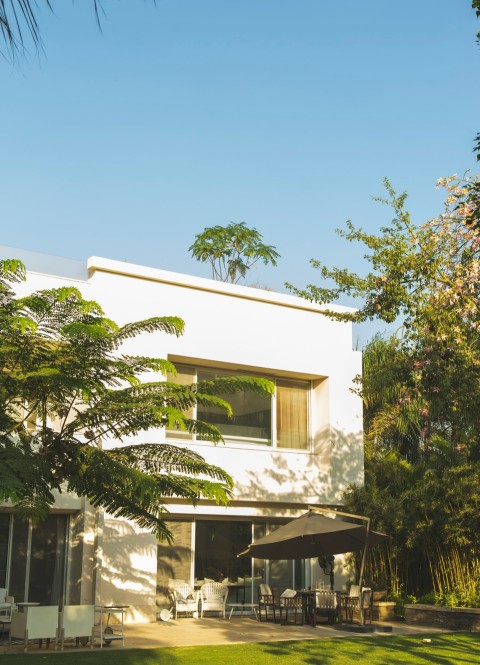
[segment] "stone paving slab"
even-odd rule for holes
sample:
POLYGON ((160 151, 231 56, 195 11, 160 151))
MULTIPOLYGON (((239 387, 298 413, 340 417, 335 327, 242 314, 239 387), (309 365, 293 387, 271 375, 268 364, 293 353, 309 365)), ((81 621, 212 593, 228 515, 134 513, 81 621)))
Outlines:
MULTIPOLYGON (((176 620, 131 624, 125 625, 125 648, 120 641, 115 641, 103 648, 107 650, 127 648, 151 648, 233 644, 253 642, 268 642, 311 639, 353 637, 361 639, 363 635, 322 623, 314 627, 306 625, 282 625, 264 621, 260 622, 253 617, 234 617, 230 620, 216 617, 207 617, 200 619, 183 617, 176 620)), ((449 632, 439 628, 407 625, 403 622, 393 622, 391 633, 372 633, 380 639, 386 634, 395 635, 419 635, 419 639, 426 638, 436 633, 449 632)), ((0 654, 16 653, 23 650, 23 645, 8 645, 8 638, 0 643, 0 654)), ((65 643, 65 651, 76 650, 90 650, 90 647, 76 647, 74 641, 65 643)), ((37 643, 30 643, 29 653, 45 653, 45 645, 40 649, 37 643)), ((97 640, 94 649, 100 648, 97 640)), ((377 624, 381 627, 387 624, 377 624)), ((49 651, 53 651, 52 644, 49 651)))

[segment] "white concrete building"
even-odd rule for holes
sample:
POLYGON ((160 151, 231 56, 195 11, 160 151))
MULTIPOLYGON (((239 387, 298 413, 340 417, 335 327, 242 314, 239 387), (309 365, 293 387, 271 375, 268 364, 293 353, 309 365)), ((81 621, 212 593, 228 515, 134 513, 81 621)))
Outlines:
POLYGON ((197 450, 206 460, 227 470, 235 480, 234 497, 227 509, 205 501, 195 508, 183 502, 169 501, 169 523, 175 535, 175 546, 169 547, 127 521, 115 519, 76 497, 61 495, 49 520, 36 528, 12 518, 9 506, 0 507, 0 587, 7 586, 18 600, 37 600, 43 603, 118 603, 130 606, 130 619, 151 621, 164 603, 168 578, 179 578, 194 582, 207 578, 231 580, 233 599, 254 599, 259 581, 267 581, 273 586, 306 586, 322 574, 314 562, 269 562, 235 558, 249 543, 273 527, 304 512, 309 505, 338 506, 344 489, 351 483, 363 483, 362 403, 352 391, 354 377, 361 373, 361 353, 352 349, 352 324, 330 321, 318 306, 293 296, 94 257, 85 264, 3 247, 0 258, 22 258, 28 269, 27 281, 18 288, 22 292, 68 285, 77 286, 85 297, 99 302, 107 315, 120 324, 157 315, 179 315, 186 323, 183 337, 155 334, 134 340, 128 350, 174 361, 181 380, 192 382, 198 377, 229 372, 260 376, 274 380, 277 389, 273 398, 250 394, 236 395, 231 399, 235 415, 233 422, 218 422, 226 441, 218 446, 173 432, 152 431, 138 441, 171 442, 197 450))

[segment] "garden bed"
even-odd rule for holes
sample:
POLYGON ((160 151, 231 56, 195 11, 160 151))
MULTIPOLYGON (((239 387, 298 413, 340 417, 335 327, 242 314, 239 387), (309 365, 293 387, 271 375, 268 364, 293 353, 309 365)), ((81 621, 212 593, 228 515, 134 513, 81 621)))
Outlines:
POLYGON ((480 631, 480 608, 448 607, 419 604, 405 604, 405 623, 440 627, 453 630, 480 631))

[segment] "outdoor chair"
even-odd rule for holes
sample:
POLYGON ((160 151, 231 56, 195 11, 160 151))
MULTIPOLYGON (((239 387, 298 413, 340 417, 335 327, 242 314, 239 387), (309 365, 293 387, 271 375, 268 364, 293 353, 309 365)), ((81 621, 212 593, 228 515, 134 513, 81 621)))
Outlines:
POLYGON ((373 593, 371 589, 367 587, 362 587, 361 594, 358 585, 352 585, 349 594, 341 597, 341 609, 343 609, 345 613, 345 621, 352 624, 355 614, 359 614, 360 619, 364 624, 367 614, 369 614, 370 623, 372 619, 372 599, 373 593))
POLYGON ((10 634, 10 646, 13 639, 18 639, 23 641, 24 645, 24 652, 28 652, 28 644, 29 640, 38 640, 40 648, 44 639, 46 640, 48 649, 51 640, 53 640, 56 648, 58 637, 58 618, 59 606, 33 606, 27 608, 22 612, 14 611, 12 615, 10 634))
POLYGON ((10 624, 13 611, 17 609, 16 605, 15 605, 13 596, 9 596, 7 590, 3 588, 0 588, 0 623, 4 632, 5 632, 5 626, 10 624))
POLYGON ((227 586, 219 582, 208 582, 203 585, 200 590, 200 606, 201 610, 200 615, 202 619, 205 611, 216 611, 223 615, 226 619, 226 603, 229 590, 227 586))
POLYGON ((289 618, 293 613, 293 623, 297 625, 297 618, 299 615, 301 624, 304 625, 304 613, 303 600, 302 596, 297 596, 295 591, 287 588, 280 596, 280 619, 281 623, 288 624, 289 618), (282 619, 282 614, 284 618, 282 619))
POLYGON ((373 622, 372 621, 373 597, 373 592, 371 588, 367 587, 363 587, 361 594, 361 605, 363 616, 363 623, 365 623, 368 615, 369 615, 369 623, 373 622))
POLYGON ((354 615, 355 610, 359 608, 359 585, 351 585, 348 595, 341 595, 340 600, 340 608, 339 616, 341 621, 343 621, 342 615, 342 611, 343 611, 346 623, 352 623, 354 615))
POLYGON ((265 584, 260 584, 258 588, 258 617, 261 622, 262 620, 262 610, 265 616, 265 621, 267 621, 271 615, 275 623, 276 619, 276 611, 278 610, 280 616, 280 601, 278 596, 273 593, 269 585, 265 584))
POLYGON ((71 639, 75 638, 77 648, 80 644, 84 647, 90 639, 90 648, 94 647, 94 635, 95 609, 94 605, 72 605, 68 606, 64 606, 62 611, 58 615, 58 637, 60 644, 60 649, 63 650, 65 639, 71 639))
POLYGON ((198 617, 199 592, 195 591, 193 587, 185 582, 178 582, 172 584, 170 587, 173 603, 172 609, 176 620, 179 613, 192 614, 194 618, 198 617))
POLYGON ((326 616, 329 624, 334 624, 337 613, 337 598, 334 591, 325 589, 315 591, 316 609, 315 607, 317 616, 326 616))

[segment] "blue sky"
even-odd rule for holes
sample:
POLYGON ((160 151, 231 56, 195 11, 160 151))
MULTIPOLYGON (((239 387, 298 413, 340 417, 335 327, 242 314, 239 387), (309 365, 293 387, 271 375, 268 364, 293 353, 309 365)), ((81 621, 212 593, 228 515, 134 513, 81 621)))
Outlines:
POLYGON ((372 233, 390 220, 390 211, 371 199, 383 193, 382 179, 387 176, 398 190, 407 190, 414 221, 421 222, 439 213, 443 194, 434 188, 437 177, 477 169, 472 151, 474 135, 480 130, 480 49, 474 39, 480 26, 468 0, 405 0, 401 3, 374 0, 176 0, 104 2, 106 13, 99 33, 90 1, 55 3, 55 15, 43 9, 39 17, 45 52, 16 65, 0 59, 2 140, 0 152, 2 195, 0 243, 80 259, 95 255, 209 277, 208 267, 191 259, 187 248, 205 227, 239 220, 257 228, 282 256, 277 266, 252 270, 248 281, 283 291, 285 280, 301 287, 320 278, 309 265, 310 258, 363 271, 362 248, 348 244, 334 233, 348 219, 372 233))

